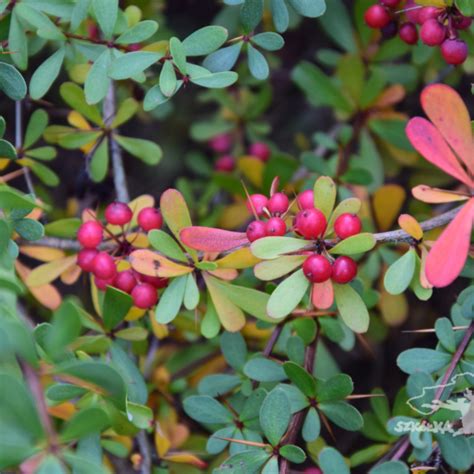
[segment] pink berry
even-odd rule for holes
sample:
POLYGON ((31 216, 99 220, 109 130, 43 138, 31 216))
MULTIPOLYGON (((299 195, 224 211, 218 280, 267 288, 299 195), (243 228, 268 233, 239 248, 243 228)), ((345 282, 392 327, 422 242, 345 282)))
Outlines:
POLYGON ((264 208, 267 207, 268 202, 268 198, 265 196, 261 194, 252 194, 254 195, 250 195, 250 199, 251 203, 247 201, 247 208, 252 215, 254 211, 253 212, 252 206, 252 204, 258 217, 264 214, 264 208))
POLYGON ((410 45, 415 45, 418 41, 418 32, 416 27, 414 23, 408 22, 403 24, 402 24, 399 31, 399 35, 402 40, 406 43, 410 45))
POLYGON ((364 18, 366 23, 369 27, 379 29, 383 28, 388 25, 391 20, 391 17, 387 9, 382 6, 378 4, 375 4, 368 8, 365 13, 364 18))
POLYGON ((401 0, 379 0, 379 4, 380 3, 390 8, 394 8, 395 7, 399 4, 401 0))
POLYGON ((358 216, 346 213, 339 216, 336 220, 334 224, 334 229, 337 236, 341 239, 345 239, 349 237, 360 233, 362 226, 361 222, 358 216))
POLYGON ((429 46, 436 46, 441 44, 444 40, 446 36, 446 28, 440 23, 434 19, 429 19, 424 22, 420 30, 420 36, 423 43, 429 46))
POLYGON ((77 264, 83 271, 88 272, 93 272, 93 260, 99 252, 95 249, 84 248, 80 251, 77 256, 77 264))
POLYGON ((282 218, 278 217, 271 217, 265 224, 265 232, 266 236, 284 236, 286 233, 286 226, 285 222, 282 218))
POLYGON ((472 22, 472 18, 463 16, 460 17, 455 19, 454 18, 453 24, 454 28, 461 30, 463 30, 467 29, 471 26, 472 22))
POLYGON ((140 283, 134 287, 131 293, 135 306, 142 309, 147 309, 153 306, 157 303, 158 299, 158 294, 156 289, 151 285, 147 283, 140 283))
POLYGON ((407 0, 407 2, 405 5, 404 9, 406 12, 406 16, 409 21, 416 24, 419 23, 419 14, 422 8, 421 6, 415 3, 415 0, 407 0))
POLYGON ((326 219, 324 215, 320 210, 314 208, 312 209, 307 209, 299 211, 295 218, 295 225, 296 231, 300 234, 306 239, 317 239, 324 233, 326 229, 327 223, 326 219))
POLYGON ((266 236, 266 227, 264 222, 262 221, 256 221, 258 220, 251 222, 248 226, 246 232, 247 237, 250 242, 253 242, 266 236))
POLYGON ((139 274, 139 278, 141 282, 150 284, 157 289, 161 289, 166 287, 167 285, 168 287, 169 280, 166 278, 139 274))
POLYGON ((87 221, 81 225, 79 229, 77 234, 77 238, 80 244, 85 248, 95 248, 102 242, 103 236, 103 227, 99 222, 95 221, 87 221))
POLYGON ((332 269, 332 277, 333 281, 339 284, 345 284, 350 282, 356 277, 357 273, 357 265, 355 261, 349 257, 345 256, 342 256, 337 258, 333 264, 332 269))
POLYGON ((303 272, 307 279, 312 283, 321 283, 331 278, 332 272, 332 267, 330 263, 324 256, 320 255, 312 255, 307 258, 303 264, 303 272))
POLYGON ((101 291, 105 291, 108 286, 113 286, 114 280, 114 278, 108 279, 107 280, 98 278, 96 275, 94 278, 94 282, 97 288, 101 291))
POLYGON ((142 209, 139 213, 137 219, 138 224, 143 230, 147 232, 154 229, 160 229, 163 224, 163 218, 159 210, 151 207, 147 207, 142 209))
POLYGON ((217 153, 227 153, 230 149, 232 145, 232 139, 231 135, 227 134, 219 134, 210 139, 208 143, 210 148, 217 153))
POLYGON ((319 468, 315 467, 307 467, 303 472, 303 474, 322 474, 322 472, 319 468))
POLYGON ((215 163, 215 169, 216 171, 225 172, 232 172, 235 168, 235 160, 233 156, 229 155, 225 155, 218 158, 215 163))
POLYGON ((105 252, 99 252, 95 257, 92 263, 93 267, 93 271, 94 275, 100 279, 105 280, 109 280, 115 277, 117 271, 115 262, 112 256, 105 252))
POLYGON ((454 65, 458 65, 463 63, 467 59, 468 53, 468 49, 467 45, 463 40, 453 39, 446 39, 441 46, 441 52, 443 57, 448 64, 454 65))
POLYGON ((118 289, 126 293, 130 293, 137 284, 137 281, 134 274, 133 270, 125 270, 117 273, 114 282, 114 286, 118 289))
POLYGON ((289 199, 284 193, 278 192, 271 196, 268 202, 267 208, 271 214, 278 214, 276 215, 284 214, 288 210, 289 204, 289 199))
POLYGON ((270 157, 271 153, 271 151, 267 144, 266 144, 262 142, 257 142, 250 145, 249 150, 249 154, 259 159, 264 162, 268 161, 270 157))
POLYGON ((124 226, 130 222, 133 216, 133 212, 128 205, 122 202, 113 202, 106 207, 105 212, 105 218, 108 223, 112 225, 124 226))
POLYGON ((308 189, 298 194, 297 198, 297 202, 300 209, 311 209, 315 207, 314 204, 314 194, 313 190, 308 189))
POLYGON ((434 7, 425 7, 421 9, 420 10, 418 14, 418 23, 422 25, 427 21, 431 19, 437 19, 442 11, 438 8, 434 7))

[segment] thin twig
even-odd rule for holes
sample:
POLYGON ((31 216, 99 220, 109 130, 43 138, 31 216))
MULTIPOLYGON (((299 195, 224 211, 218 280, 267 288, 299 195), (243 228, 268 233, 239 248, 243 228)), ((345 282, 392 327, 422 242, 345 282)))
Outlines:
MULTIPOLYGON (((22 153, 23 141, 23 129, 22 100, 15 101, 15 147, 20 157, 22 153)), ((34 196, 36 195, 30 171, 28 167, 25 166, 23 167, 25 180, 27 186, 28 192, 34 196)))
MULTIPOLYGON (((116 141, 112 132, 108 135, 112 162, 114 183, 117 199, 122 202, 129 202, 130 198, 127 183, 123 162, 122 151, 119 145, 116 141)), ((112 80, 106 97, 104 101, 103 110, 104 120, 107 127, 110 127, 116 113, 116 103, 114 82, 112 80)))
POLYGON ((149 441, 145 430, 141 430, 136 437, 137 442, 141 455, 140 474, 150 474, 152 467, 151 450, 149 441))

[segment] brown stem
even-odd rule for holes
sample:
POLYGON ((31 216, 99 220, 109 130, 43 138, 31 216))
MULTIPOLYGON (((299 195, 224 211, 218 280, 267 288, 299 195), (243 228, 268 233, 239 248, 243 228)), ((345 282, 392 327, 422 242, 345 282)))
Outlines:
MULTIPOLYGON (((15 147, 19 155, 23 145, 23 119, 22 100, 15 101, 15 147)), ((35 191, 29 167, 23 166, 24 175, 28 190, 29 193, 35 196, 35 191)))

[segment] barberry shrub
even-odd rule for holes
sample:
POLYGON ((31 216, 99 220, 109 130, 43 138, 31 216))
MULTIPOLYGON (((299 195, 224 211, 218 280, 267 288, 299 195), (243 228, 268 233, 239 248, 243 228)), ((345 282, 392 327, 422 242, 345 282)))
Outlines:
POLYGON ((7 473, 85 473, 348 474, 468 473, 474 463, 474 275, 472 233, 474 218, 474 141, 470 115, 474 1, 468 0, 236 0, 190 2, 174 0, 0 0, 0 92, 3 98, 0 120, 0 471, 7 473))

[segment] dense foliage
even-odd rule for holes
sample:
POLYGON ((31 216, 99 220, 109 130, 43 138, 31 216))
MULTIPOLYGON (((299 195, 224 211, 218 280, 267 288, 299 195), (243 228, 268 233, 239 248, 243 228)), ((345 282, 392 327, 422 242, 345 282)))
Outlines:
POLYGON ((468 75, 473 72, 474 0, 232 0, 197 2, 182 0, 0 0, 0 90, 3 98, 0 121, 0 471, 8 473, 214 473, 403 474, 411 472, 470 473, 474 464, 474 269, 471 244, 474 219, 474 147, 468 75))

